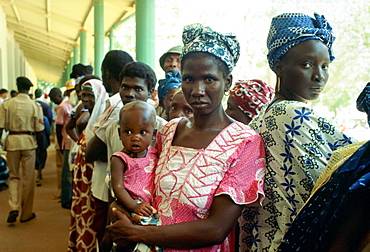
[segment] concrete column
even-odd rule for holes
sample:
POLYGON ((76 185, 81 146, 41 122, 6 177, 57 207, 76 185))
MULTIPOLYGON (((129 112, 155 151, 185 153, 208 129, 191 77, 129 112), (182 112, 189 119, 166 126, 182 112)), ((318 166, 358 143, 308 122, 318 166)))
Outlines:
POLYGON ((115 42, 114 37, 114 30, 113 27, 110 31, 109 36, 109 50, 114 50, 114 40, 115 42))
POLYGON ((80 32, 80 63, 81 63, 85 65, 89 64, 88 63, 87 54, 87 43, 86 30, 82 29, 80 32))
POLYGON ((73 61, 73 57, 71 57, 67 65, 65 75, 65 79, 63 83, 63 87, 65 86, 66 80, 67 82, 70 78, 70 74, 72 73, 73 61))
POLYGON ((73 59, 72 68, 73 66, 74 65, 80 63, 79 60, 78 47, 76 44, 73 48, 73 59))
POLYGON ((104 57, 104 35, 105 37, 104 30, 104 1, 102 0, 95 0, 94 3, 94 48, 95 46, 94 55, 94 74, 100 77, 101 77, 101 70, 100 72, 102 62, 104 57))
POLYGON ((61 86, 59 87, 65 87, 65 82, 66 84, 67 79, 68 65, 67 65, 62 76, 61 86))
POLYGON ((137 61, 140 61, 146 63, 154 69, 155 67, 155 0, 136 0, 136 11, 135 9, 136 17, 136 57, 137 61))

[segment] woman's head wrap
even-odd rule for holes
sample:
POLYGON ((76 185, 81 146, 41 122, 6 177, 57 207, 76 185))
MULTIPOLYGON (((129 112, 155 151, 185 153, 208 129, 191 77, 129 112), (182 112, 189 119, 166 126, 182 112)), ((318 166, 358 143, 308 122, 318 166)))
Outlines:
POLYGON ((253 119, 258 113, 262 109, 263 105, 270 101, 274 94, 274 89, 261 80, 253 79, 252 80, 242 81, 240 80, 234 84, 236 85, 230 90, 230 95, 234 100, 240 110, 250 118, 253 119))
POLYGON ((226 64, 231 73, 236 64, 239 58, 240 54, 240 45, 236 38, 236 36, 232 34, 222 34, 218 32, 214 31, 209 27, 205 27, 201 24, 198 23, 190 25, 184 27, 182 38, 184 44, 183 51, 180 57, 181 58, 187 54, 193 52, 206 52, 212 54, 218 58, 226 64))
POLYGON ((106 105, 106 101, 109 97, 101 80, 94 79, 90 79, 82 84, 81 86, 81 90, 86 90, 91 91, 94 93, 95 99, 95 104, 90 116, 88 123, 85 130, 85 136, 87 141, 91 139, 94 135, 94 125, 98 117, 103 114, 106 105))
POLYGON ((163 99, 167 93, 171 90, 175 88, 177 88, 181 85, 182 79, 180 72, 176 71, 172 72, 168 72, 166 75, 166 79, 162 79, 157 82, 159 82, 158 91, 158 97, 159 99, 163 99))
POLYGON ((370 126, 370 83, 369 81, 357 99, 356 104, 357 108, 359 111, 367 113, 368 117, 368 123, 370 126))
POLYGON ((294 46, 306 40, 314 39, 322 41, 328 48, 331 62, 335 59, 333 54, 332 45, 336 37, 333 35, 332 28, 324 17, 314 13, 315 19, 307 15, 300 13, 284 13, 273 18, 271 24, 267 40, 267 46, 269 51, 267 56, 270 68, 273 69, 275 62, 286 54, 294 46))

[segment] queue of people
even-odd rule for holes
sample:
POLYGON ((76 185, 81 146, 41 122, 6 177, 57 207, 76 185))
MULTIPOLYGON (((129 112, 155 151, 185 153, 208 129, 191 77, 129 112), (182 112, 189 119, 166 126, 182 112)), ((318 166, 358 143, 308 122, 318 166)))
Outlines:
MULTIPOLYGON (((258 79, 234 81, 232 72, 240 57, 240 45, 235 35, 221 33, 199 23, 185 26, 182 36, 183 45, 174 46, 162 55, 159 61, 166 78, 158 80, 152 68, 144 63, 135 61, 128 53, 120 50, 109 51, 101 64, 102 79, 93 75, 91 66, 75 65, 72 77, 77 77, 74 103, 56 87, 49 92, 50 98, 56 105, 56 139, 62 156, 61 195, 61 206, 71 210, 68 251, 314 251, 365 251, 369 246, 369 207, 365 200, 369 195, 369 141, 358 143, 309 106, 308 102, 318 99, 329 78, 329 65, 335 59, 332 48, 335 38, 326 18, 315 13, 313 17, 300 13, 284 13, 273 18, 267 40, 269 68, 277 75, 275 88, 258 79), (154 91, 158 92, 159 104, 153 104, 154 91), (227 108, 222 107, 227 95, 227 108)), ((33 186, 35 182, 25 164, 13 161, 21 156, 35 163, 37 145, 45 147, 49 142, 42 142, 44 126, 41 106, 30 102, 24 95, 33 84, 23 79, 17 79, 19 102, 30 109, 28 122, 36 121, 28 128, 18 127, 12 117, 23 118, 15 113, 13 103, 5 101, 0 108, 0 138, 4 129, 10 132, 5 146, 8 153, 10 204, 9 223, 14 223, 21 212, 21 223, 34 219, 36 215, 32 211, 33 186), (26 151, 13 144, 24 137, 33 141, 26 151), (16 199, 19 180, 25 180, 22 197, 22 204, 16 199), (20 166, 28 173, 27 177, 19 177, 20 166)), ((368 83, 357 100, 357 108, 370 116, 370 91, 368 83)), ((42 167, 41 163, 38 167, 40 180, 42 167)))

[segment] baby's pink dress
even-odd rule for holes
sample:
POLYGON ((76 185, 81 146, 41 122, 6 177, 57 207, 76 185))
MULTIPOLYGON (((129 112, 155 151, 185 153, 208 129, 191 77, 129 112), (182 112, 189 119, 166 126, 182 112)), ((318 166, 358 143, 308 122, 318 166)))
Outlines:
MULTIPOLYGON (((157 137, 157 147, 159 156, 154 181, 154 207, 158 210, 160 225, 167 225, 207 218, 214 197, 223 194, 229 195, 236 204, 244 205, 261 202, 264 196, 263 189, 263 182, 265 171, 265 158, 263 140, 257 133, 248 126, 238 122, 234 122, 220 132, 205 149, 195 149, 171 145, 180 118, 171 121, 161 129, 157 137)), ((233 240, 230 234, 222 244, 204 248, 191 250, 208 252, 213 251, 220 251, 224 252, 233 251, 234 247, 233 240)), ((166 248, 165 251, 185 251, 166 248)))
POLYGON ((156 149, 150 146, 149 145, 148 150, 146 157, 142 158, 132 158, 123 152, 117 152, 112 155, 121 158, 127 165, 127 169, 124 174, 124 179, 123 183, 125 188, 132 198, 136 200, 141 200, 145 202, 152 203, 153 181, 153 175, 154 177, 153 169, 157 162, 156 149))

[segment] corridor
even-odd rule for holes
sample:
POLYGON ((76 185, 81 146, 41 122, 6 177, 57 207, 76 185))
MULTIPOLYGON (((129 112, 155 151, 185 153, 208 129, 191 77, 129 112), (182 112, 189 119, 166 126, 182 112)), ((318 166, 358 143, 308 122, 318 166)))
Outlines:
POLYGON ((48 156, 46 166, 43 171, 43 175, 42 186, 35 188, 34 212, 36 213, 36 218, 26 223, 20 223, 18 218, 17 222, 9 225, 6 221, 9 213, 8 196, 8 190, 2 191, 0 193, 0 241, 1 251, 8 252, 41 252, 45 251, 62 252, 67 251, 68 232, 70 217, 70 211, 61 207, 57 200, 52 199, 57 192, 57 188, 55 158, 55 150, 53 142, 48 149, 48 156))

